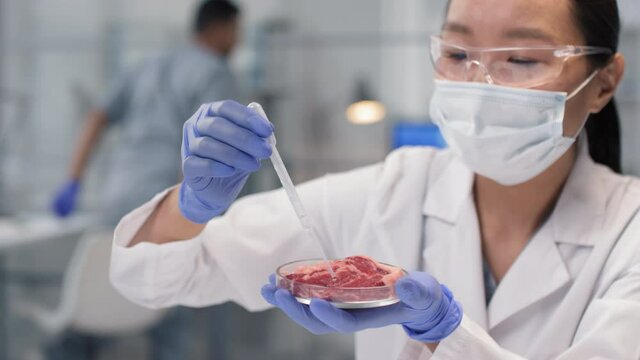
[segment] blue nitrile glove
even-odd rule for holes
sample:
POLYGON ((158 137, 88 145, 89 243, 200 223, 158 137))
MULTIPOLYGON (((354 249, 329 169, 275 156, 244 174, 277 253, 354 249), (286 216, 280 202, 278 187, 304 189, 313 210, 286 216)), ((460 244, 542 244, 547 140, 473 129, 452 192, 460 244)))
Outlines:
POLYGON ((183 128, 182 163, 184 178, 180 188, 179 205, 182 214, 193 223, 204 223, 224 212, 236 198, 244 185, 250 173, 259 169, 261 160, 270 157, 272 150, 267 139, 273 132, 273 124, 245 106, 233 101, 228 100, 204 105, 186 122, 183 128))
POLYGON ((77 180, 70 180, 63 185, 58 191, 55 196, 52 205, 52 209, 55 214, 60 217, 65 217, 71 214, 75 209, 76 203, 80 188, 80 182, 77 180))
POLYGON ((286 290, 277 288, 275 284, 275 276, 270 276, 270 283, 262 288, 261 294, 266 301, 279 308, 293 320, 314 334, 323 334, 335 332, 350 333, 366 329, 383 327, 396 324, 402 325, 408 336, 415 340, 427 343, 435 343, 449 336, 458 326, 462 320, 463 312, 459 303, 453 299, 453 295, 448 288, 440 284, 431 276, 424 272, 411 272, 396 283, 396 293, 401 301, 393 305, 379 308, 351 310, 338 309, 327 301, 319 299, 312 299, 310 306, 301 304, 286 290))

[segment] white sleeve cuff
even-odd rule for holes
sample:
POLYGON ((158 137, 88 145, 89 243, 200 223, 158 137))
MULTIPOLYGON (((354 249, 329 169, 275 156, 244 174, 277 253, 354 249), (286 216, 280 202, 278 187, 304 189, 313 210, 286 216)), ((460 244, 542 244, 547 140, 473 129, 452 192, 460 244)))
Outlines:
POLYGON ((459 327, 448 337, 440 342, 436 350, 431 358, 433 360, 440 360, 467 359, 471 358, 478 359, 497 359, 522 360, 523 358, 503 348, 480 326, 465 315, 459 327))
POLYGON ((397 360, 427 360, 431 359, 433 354, 429 348, 424 343, 411 339, 409 339, 406 344, 397 360))
POLYGON ((488 338, 488 334, 464 315, 461 323, 455 331, 445 339, 440 342, 434 353, 424 343, 410 339, 408 340, 399 357, 398 360, 442 360, 446 359, 451 360, 455 359, 480 358, 468 353, 465 347, 469 341, 478 341, 471 333, 475 333, 477 338, 478 331, 484 333, 488 338))
POLYGON ((173 305, 175 289, 180 287, 192 274, 202 250, 202 241, 199 236, 194 239, 174 242, 160 245, 148 242, 142 242, 131 247, 127 247, 158 204, 172 189, 168 189, 155 196, 152 200, 131 212, 123 218, 116 228, 113 241, 110 274, 112 284, 127 298, 140 305, 153 308, 158 308, 173 305))
POLYGON ((461 359, 464 351, 465 342, 469 341, 470 336, 468 327, 475 324, 463 314, 462 322, 454 332, 446 338, 440 342, 433 355, 430 359, 432 360, 457 359, 461 359))

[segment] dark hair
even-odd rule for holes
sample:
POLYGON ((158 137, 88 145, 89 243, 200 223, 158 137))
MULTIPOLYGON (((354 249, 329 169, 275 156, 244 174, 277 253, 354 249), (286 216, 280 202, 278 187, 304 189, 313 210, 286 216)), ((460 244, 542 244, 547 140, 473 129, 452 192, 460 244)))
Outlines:
POLYGON ((193 31, 196 33, 201 33, 212 24, 229 22, 236 19, 240 13, 240 9, 230 1, 224 0, 209 0, 201 3, 195 15, 193 26, 193 31))
MULTIPOLYGON (((611 49, 615 54, 618 50, 621 25, 617 0, 574 0, 573 7, 574 18, 584 37, 587 45, 605 47, 611 49)), ((617 173, 621 173, 621 154, 620 121, 615 102, 613 98, 600 113, 590 115, 585 126, 589 141, 589 152, 594 161, 607 166, 617 173)), ((589 57, 592 66, 599 68, 606 66, 614 55, 594 56, 589 57)))

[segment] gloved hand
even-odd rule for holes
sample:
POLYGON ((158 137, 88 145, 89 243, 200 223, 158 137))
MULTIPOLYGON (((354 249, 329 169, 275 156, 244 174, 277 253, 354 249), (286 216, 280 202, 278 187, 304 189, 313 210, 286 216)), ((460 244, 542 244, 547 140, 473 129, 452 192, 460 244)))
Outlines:
POLYGON ((294 296, 286 290, 277 288, 274 274, 270 278, 270 284, 263 286, 261 293, 264 299, 271 304, 279 308, 293 320, 314 334, 323 334, 335 332, 350 333, 370 328, 377 328, 397 324, 402 325, 408 336, 415 340, 427 343, 435 343, 449 336, 458 326, 462 320, 463 312, 460 304, 455 301, 452 294, 448 288, 440 284, 431 276, 424 272, 412 272, 398 281, 395 286, 397 295, 401 301, 393 305, 379 308, 351 310, 342 310, 321 299, 313 299, 309 306, 297 302, 294 296))
POLYGON ((236 198, 244 185, 250 173, 259 170, 261 160, 271 157, 272 150, 267 139, 273 132, 273 124, 245 106, 233 101, 223 101, 215 103, 203 105, 183 126, 182 165, 184 180, 180 187, 179 206, 182 213, 189 220, 196 223, 204 223, 225 211, 236 198))
POLYGON ((75 208, 80 187, 80 182, 77 180, 70 180, 63 185, 58 191, 55 196, 52 205, 52 209, 54 213, 60 217, 65 217, 69 215, 73 212, 75 208))

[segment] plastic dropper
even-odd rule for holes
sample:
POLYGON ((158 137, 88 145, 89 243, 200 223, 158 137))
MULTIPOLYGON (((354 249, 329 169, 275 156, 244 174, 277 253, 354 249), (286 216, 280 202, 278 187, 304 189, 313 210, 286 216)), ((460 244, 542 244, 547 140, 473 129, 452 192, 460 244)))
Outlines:
MULTIPOLYGON (((278 177, 301 224, 306 235, 319 245, 321 251, 329 272, 334 279, 335 274, 331 267, 327 254, 326 244, 321 239, 317 227, 312 219, 308 214, 297 192, 288 172, 276 147, 276 140, 274 133, 267 139, 272 148, 272 154, 270 158, 278 177)), ((255 111, 264 118, 268 120, 268 118, 262 107, 259 103, 254 102, 248 105, 248 108, 255 111)))

